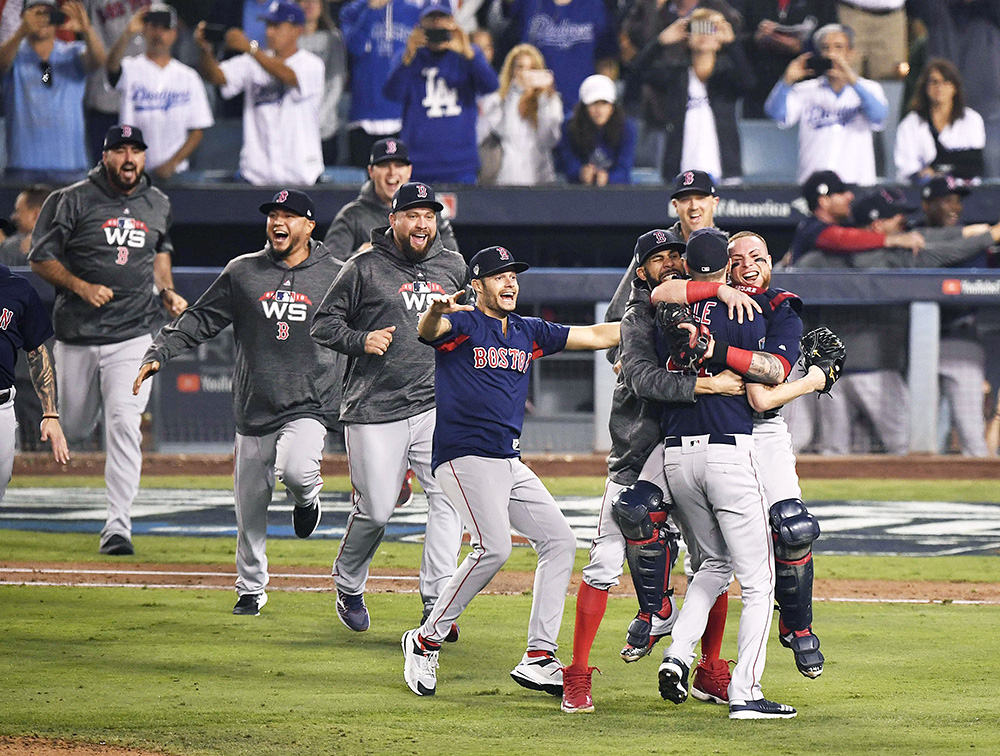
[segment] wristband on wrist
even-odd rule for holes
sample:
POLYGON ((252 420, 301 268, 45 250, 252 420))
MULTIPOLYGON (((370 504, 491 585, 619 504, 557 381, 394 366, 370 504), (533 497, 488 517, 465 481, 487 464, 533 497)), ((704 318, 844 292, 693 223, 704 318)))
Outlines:
POLYGON ((59 419, 59 415, 50 413, 48 414, 43 414, 42 418, 45 419, 59 419))
POLYGON ((727 368, 727 360, 730 347, 728 342, 723 341, 716 339, 712 357, 706 361, 705 366, 718 372, 727 368))
POLYGON ((252 57, 258 52, 259 48, 259 43, 255 40, 250 40, 249 45, 249 53, 252 57))
POLYGON ((688 304, 692 303, 716 296, 719 290, 723 284, 716 282, 688 281, 686 285, 686 297, 688 304))

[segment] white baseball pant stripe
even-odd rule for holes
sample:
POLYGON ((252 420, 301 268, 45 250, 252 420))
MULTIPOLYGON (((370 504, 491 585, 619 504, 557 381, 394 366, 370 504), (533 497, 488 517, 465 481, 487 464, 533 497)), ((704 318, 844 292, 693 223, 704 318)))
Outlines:
POLYGON ((271 501, 276 478, 285 485, 287 498, 296 506, 309 505, 318 496, 323 485, 320 469, 327 428, 314 418, 300 418, 287 422, 276 432, 260 436, 236 435, 235 446, 234 486, 237 526, 237 595, 262 592, 269 581, 266 551, 267 512, 271 501))
POLYGON ((353 507, 333 568, 335 583, 340 590, 353 595, 364 592, 372 559, 384 535, 386 526, 393 513, 407 469, 412 469, 428 497, 428 512, 419 579, 419 589, 426 608, 431 606, 456 568, 462 539, 462 521, 431 472, 431 457, 436 411, 432 409, 403 420, 376 424, 350 424, 345 427, 345 437, 353 495, 353 507))
POLYGON ((15 444, 17 424, 14 407, 15 390, 12 385, 8 401, 0 406, 0 502, 2 502, 12 475, 12 471, 15 453, 15 444))
POLYGON ((511 555, 511 528, 527 539, 538 554, 528 632, 527 649, 555 651, 575 557, 576 541, 568 522, 553 498, 535 474, 517 458, 501 459, 465 456, 440 465, 435 473, 441 486, 456 505, 472 541, 472 550, 445 586, 428 618, 419 631, 424 639, 440 642, 471 601, 493 578, 511 555))
POLYGON ((698 544, 701 562, 689 586, 672 634, 672 642, 665 654, 679 659, 690 667, 694 658, 694 649, 705 630, 710 609, 719 595, 725 591, 733 572, 741 585, 743 606, 738 633, 738 657, 728 692, 730 701, 763 698, 760 683, 766 661, 766 645, 773 612, 775 579, 771 536, 767 520, 768 508, 755 458, 753 436, 736 435, 736 445, 708 443, 708 436, 690 436, 681 438, 681 446, 664 448, 665 474, 676 504, 676 515, 684 524, 684 529, 698 544))
POLYGON ((142 383, 138 396, 132 395, 132 386, 143 356, 152 340, 151 336, 144 335, 118 343, 94 346, 74 345, 56 340, 53 350, 56 370, 60 419, 68 443, 72 445, 89 439, 95 429, 102 407, 106 455, 105 475, 108 516, 101 534, 101 546, 114 534, 131 538, 131 506, 138 492, 142 465, 140 419, 150 397, 151 381, 142 383))

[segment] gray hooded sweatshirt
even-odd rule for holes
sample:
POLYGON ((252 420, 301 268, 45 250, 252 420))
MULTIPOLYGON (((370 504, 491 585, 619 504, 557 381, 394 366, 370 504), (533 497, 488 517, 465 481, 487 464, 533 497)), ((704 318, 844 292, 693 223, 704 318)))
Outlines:
MULTIPOLYGON (((341 208, 328 230, 323 242, 333 256, 345 262, 350 257, 364 244, 370 241, 372 230, 385 227, 388 221, 389 207, 380 201, 375 191, 373 183, 369 180, 363 186, 357 198, 341 208)), ((459 251, 453 228, 448 220, 444 219, 440 213, 436 213, 437 221, 437 233, 446 249, 459 251)))
POLYGON ((465 286, 468 278, 467 264, 459 253, 444 249, 440 235, 436 236, 426 256, 419 262, 410 261, 396 246, 390 228, 380 228, 371 232, 372 247, 348 260, 321 305, 313 321, 312 334, 318 344, 348 355, 341 420, 350 424, 388 423, 412 417, 434 407, 435 352, 418 341, 417 325, 420 317, 429 305, 429 294, 451 294, 465 286), (383 356, 365 353, 365 341, 368 333, 395 325, 391 344, 383 356))
POLYGON ((172 323, 161 329, 142 360, 164 362, 216 335, 232 323, 237 347, 232 396, 238 434, 258 437, 275 432, 288 422, 305 417, 315 418, 331 429, 337 427, 343 368, 335 353, 317 346, 308 332, 316 308, 343 266, 319 242, 311 241, 309 258, 292 268, 271 258, 269 248, 232 259, 208 290, 172 323))

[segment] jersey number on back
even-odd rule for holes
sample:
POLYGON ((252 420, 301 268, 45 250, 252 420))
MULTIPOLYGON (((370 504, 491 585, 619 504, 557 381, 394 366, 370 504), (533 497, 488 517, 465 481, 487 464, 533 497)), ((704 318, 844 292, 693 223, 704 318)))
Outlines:
POLYGON ((449 87, 445 81, 437 76, 439 68, 433 67, 423 69, 422 73, 426 79, 425 90, 425 96, 421 104, 425 107, 427 118, 437 118, 460 115, 463 109, 458 103, 458 90, 449 87))

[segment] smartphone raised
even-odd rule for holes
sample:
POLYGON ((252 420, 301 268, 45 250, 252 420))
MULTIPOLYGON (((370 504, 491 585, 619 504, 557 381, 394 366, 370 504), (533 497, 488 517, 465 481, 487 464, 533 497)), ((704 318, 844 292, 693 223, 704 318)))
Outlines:
POLYGON ((210 23, 206 23, 204 27, 204 37, 208 42, 215 43, 219 43, 223 41, 228 30, 227 26, 223 24, 210 23))
POLYGON ((428 29, 424 29, 425 36, 428 44, 434 44, 434 45, 447 43, 451 37, 451 30, 444 28, 432 28, 428 29))
POLYGON ((524 81, 525 86, 529 88, 545 89, 551 86, 554 82, 554 76, 551 70, 528 70, 523 73, 524 81))
POLYGON ((818 74, 824 73, 832 68, 834 62, 829 58, 816 54, 812 54, 806 61, 806 68, 818 74))

